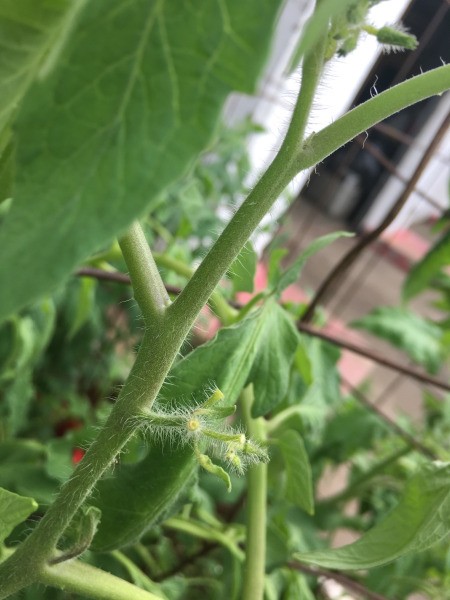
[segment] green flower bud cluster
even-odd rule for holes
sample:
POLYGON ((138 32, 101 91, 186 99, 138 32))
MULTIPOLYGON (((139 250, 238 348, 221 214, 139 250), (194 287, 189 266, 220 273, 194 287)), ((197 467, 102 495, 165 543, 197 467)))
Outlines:
POLYGON ((339 56, 345 56, 351 52, 356 48, 361 32, 365 32, 376 37, 379 43, 383 44, 387 51, 393 50, 394 51, 406 49, 413 50, 417 47, 417 40, 415 36, 408 33, 401 24, 386 26, 378 29, 367 23, 367 18, 369 9, 382 0, 354 0, 347 8, 345 12, 339 15, 332 20, 328 37, 328 46, 326 52, 326 59, 329 60, 336 54, 339 56))
POLYGON ((212 454, 222 460, 229 470, 242 474, 248 465, 268 461, 268 455, 266 450, 253 441, 248 439, 244 433, 232 427, 225 420, 235 413, 236 406, 224 406, 220 404, 225 395, 215 387, 205 401, 193 408, 188 407, 174 408, 160 407, 156 406, 156 410, 142 413, 137 422, 153 436, 165 443, 176 444, 189 444, 193 447, 195 456, 201 467, 224 480, 230 491, 231 483, 228 473, 221 467, 213 463, 208 453, 212 454))

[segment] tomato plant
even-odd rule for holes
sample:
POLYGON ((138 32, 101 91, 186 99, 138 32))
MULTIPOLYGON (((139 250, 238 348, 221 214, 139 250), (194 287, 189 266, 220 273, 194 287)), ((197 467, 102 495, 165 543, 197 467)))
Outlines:
MULTIPOLYGON (((247 163, 242 139, 222 131, 222 145, 211 146, 225 99, 232 90, 251 94, 266 57, 281 1, 186 2, 95 0, 1 0, 0 11, 3 53, 0 75, 4 91, 0 99, 0 175, 2 202, 0 284, 2 419, 0 482, 0 599, 19 593, 35 598, 63 594, 106 599, 195 598, 199 587, 213 597, 254 599, 314 597, 308 580, 293 561, 341 570, 364 570, 388 564, 443 541, 449 530, 450 463, 418 459, 415 471, 395 461, 410 450, 393 442, 385 430, 355 407, 354 398, 341 399, 336 364, 339 352, 319 340, 300 336, 294 322, 304 307, 285 307, 280 301, 283 290, 297 280, 308 257, 346 233, 319 238, 286 270, 281 266, 282 250, 271 254, 268 287, 243 306, 235 303, 238 291, 251 291, 256 258, 248 239, 291 180, 376 123, 406 107, 450 88, 450 68, 445 65, 401 83, 361 104, 319 132, 304 134, 324 65, 334 54, 352 51, 362 30, 392 46, 414 47, 414 37, 389 26, 377 30, 365 23, 370 1, 319 1, 292 61, 301 63, 302 83, 282 145, 274 159, 215 240, 204 232, 222 225, 213 209, 242 190, 247 163), (351 484, 357 487, 380 471, 367 452, 374 443, 381 446, 385 465, 404 486, 369 498, 371 527, 355 544, 330 550, 318 531, 332 529, 345 521, 339 497, 328 503, 315 503, 313 482, 336 447, 342 461, 362 451, 363 471, 351 484), (222 325, 214 338, 190 349, 191 330, 208 301, 222 325), (124 288, 103 287, 87 276, 128 281, 118 270, 128 271, 135 302, 127 311, 122 303, 130 297, 124 288), (169 271, 186 284, 182 290, 167 290, 160 271, 169 271), (339 436, 353 427, 357 441, 339 436), (337 418, 329 420, 330 409, 340 404, 337 418), (207 250, 197 269, 190 265, 207 250), (71 274, 82 266, 80 280, 71 274)), ((361 532, 366 524, 362 513, 353 524, 361 532)))

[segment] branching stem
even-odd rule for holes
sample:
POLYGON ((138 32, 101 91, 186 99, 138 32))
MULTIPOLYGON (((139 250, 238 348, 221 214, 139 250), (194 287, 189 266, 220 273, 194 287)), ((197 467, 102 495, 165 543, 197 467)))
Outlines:
POLYGON ((210 250, 182 292, 168 310, 174 320, 181 323, 191 323, 208 299, 216 286, 272 205, 299 170, 297 164, 303 148, 303 139, 311 108, 324 63, 325 37, 305 58, 302 70, 302 86, 294 110, 291 122, 282 145, 275 158, 210 250))
MULTIPOLYGON (((209 302, 210 307, 224 325, 228 325, 234 322, 238 315, 238 311, 229 304, 217 288, 211 294, 209 302)), ((189 280, 195 272, 195 270, 181 261, 178 260, 166 254, 155 254, 154 256, 156 264, 162 267, 168 269, 189 280)))
POLYGON ((162 316, 170 303, 170 300, 149 247, 143 231, 139 223, 135 222, 119 241, 121 249, 129 270, 135 298, 142 312, 143 317, 145 321, 151 321, 162 316))

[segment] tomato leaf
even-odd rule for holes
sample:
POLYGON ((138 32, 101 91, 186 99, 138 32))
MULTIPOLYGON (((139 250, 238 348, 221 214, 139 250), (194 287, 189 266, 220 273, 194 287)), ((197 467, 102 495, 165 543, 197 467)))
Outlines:
POLYGON ((290 369, 299 341, 299 335, 292 321, 287 312, 274 302, 270 300, 264 309, 267 315, 266 320, 257 351, 257 355, 254 359, 248 379, 253 384, 255 400, 252 406, 252 416, 256 417, 264 415, 274 409, 287 393, 289 384, 290 369))
POLYGON ((404 283, 403 290, 403 298, 408 301, 421 292, 429 285, 431 281, 439 272, 444 267, 450 265, 450 231, 448 231, 429 251, 424 257, 411 268, 404 283))
MULTIPOLYGON (((298 281, 304 266, 309 258, 341 237, 354 237, 353 233, 338 231, 318 238, 313 241, 296 259, 285 271, 275 267, 273 263, 276 258, 271 262, 271 275, 269 279, 271 285, 279 295, 285 288, 298 281)), ((276 257, 282 258, 284 254, 278 250, 276 257)))
POLYGON ((394 346, 403 351, 413 360, 422 365, 429 371, 434 373, 438 370, 443 358, 443 350, 441 342, 442 334, 440 327, 404 308, 396 307, 378 307, 361 319, 351 322, 353 327, 363 329, 389 342, 394 346))
POLYGON ((35 85, 25 99, 17 124, 17 181, 13 204, 0 233, 2 256, 0 268, 0 319, 54 288, 84 259, 123 231, 133 220, 158 203, 162 192, 186 171, 192 161, 209 142, 216 126, 226 97, 233 90, 251 93, 265 60, 277 11, 282 0, 210 2, 174 2, 139 0, 125 3, 120 0, 97 0, 87 3, 77 27, 63 49, 58 65, 47 78, 35 85))
POLYGON ((264 306, 236 325, 221 329, 213 340, 199 347, 176 365, 169 377, 170 385, 163 387, 162 398, 169 400, 181 396, 190 397, 211 382, 223 392, 227 404, 234 404, 246 383, 253 383, 255 397, 254 416, 260 416, 275 406, 285 395, 289 381, 289 372, 299 340, 297 332, 288 314, 274 300, 268 300, 264 306))
POLYGON ((0 65, 0 79, 2 83, 2 93, 0 97, 0 133, 2 132, 16 110, 19 103, 33 80, 39 72, 48 56, 49 50, 55 45, 59 38, 75 16, 83 2, 71 2, 67 0, 58 0, 52 3, 45 0, 2 0, 0 7, 0 50, 2 58, 0 65))
POLYGON ((288 501, 301 508, 311 515, 314 514, 314 506, 312 476, 309 460, 302 438, 299 433, 293 430, 288 430, 283 432, 277 440, 277 444, 281 451, 284 461, 286 469, 286 476, 285 495, 288 501))
POLYGON ((0 487, 0 545, 6 539, 16 526, 22 522, 31 514, 38 509, 38 503, 32 498, 21 496, 4 489, 0 487))
POLYGON ((450 463, 436 463, 426 465, 408 482, 403 496, 399 503, 388 516, 354 543, 335 549, 296 554, 295 558, 303 562, 340 570, 366 569, 385 564, 409 553, 422 551, 445 539, 450 531, 450 463))

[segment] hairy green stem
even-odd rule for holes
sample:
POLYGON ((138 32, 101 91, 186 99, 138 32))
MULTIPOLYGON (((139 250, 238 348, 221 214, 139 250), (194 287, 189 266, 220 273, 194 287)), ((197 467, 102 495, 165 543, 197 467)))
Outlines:
POLYGON ((129 270, 135 299, 141 309, 144 320, 159 318, 163 315, 165 310, 170 303, 170 300, 149 247, 143 231, 139 223, 135 222, 119 241, 121 249, 129 270))
MULTIPOLYGON (((228 325, 232 323, 237 319, 239 312, 231 306, 217 288, 211 294, 209 302, 210 306, 213 311, 224 325, 228 325)), ((155 261, 158 266, 166 268, 189 280, 195 272, 195 270, 181 261, 162 253, 160 254, 155 253, 154 256, 155 261)))
POLYGON ((158 591, 158 584, 154 583, 127 555, 122 552, 118 550, 115 550, 110 553, 123 568, 128 572, 129 577, 134 581, 139 581, 141 585, 145 585, 147 590, 149 591, 153 589, 154 591, 158 591))
POLYGON ((379 122, 407 107, 420 101, 435 95, 440 95, 450 88, 450 65, 446 65, 416 76, 381 93, 353 109, 319 132, 311 135, 305 142, 305 146, 297 164, 297 171, 312 167, 357 136, 379 122))
POLYGON ((270 208, 297 172, 298 158, 302 151, 304 134, 324 62, 325 36, 310 54, 305 57, 302 72, 302 84, 289 127, 282 145, 275 158, 206 256, 182 292, 168 310, 171 316, 179 323, 191 323, 208 299, 216 286, 270 208))
POLYGON ((160 389, 184 338, 180 333, 166 323, 165 297, 159 289, 161 280, 148 247, 139 226, 133 225, 132 229, 120 240, 133 284, 138 291, 135 296, 144 314, 146 329, 137 358, 130 374, 107 421, 74 473, 62 487, 59 494, 33 532, 21 545, 8 561, 0 566, 0 598, 4 598, 38 580, 43 569, 55 555, 58 540, 77 511, 89 496, 95 485, 111 464, 135 431, 135 417, 145 408, 151 406, 160 389), (146 298, 144 294, 149 294, 151 298, 146 298))
MULTIPOLYGON (((161 600, 160 596, 141 589, 128 582, 109 573, 80 561, 71 561, 60 564, 44 566, 36 581, 68 592, 73 592, 77 594, 84 594, 91 598, 99 600, 161 600)), ((1 559, 3 560, 15 554, 15 550, 3 547, 1 559)))
MULTIPOLYGON (((266 547, 266 527, 267 517, 266 513, 267 497, 267 464, 261 463, 249 467, 247 478, 247 525, 246 558, 244 570, 243 600, 263 600, 264 590, 266 547)), ((264 418, 253 419, 251 415, 251 408, 254 398, 252 384, 241 393, 244 420, 248 434, 254 439, 264 442, 266 433, 264 418)))
POLYGON ((161 596, 143 590, 120 578, 80 561, 69 561, 64 563, 45 567, 39 579, 40 582, 60 589, 67 593, 72 592, 76 594, 82 594, 90 598, 98 600, 161 600, 161 596))

